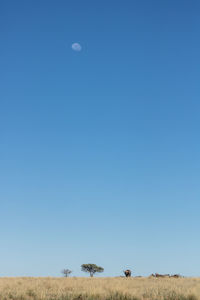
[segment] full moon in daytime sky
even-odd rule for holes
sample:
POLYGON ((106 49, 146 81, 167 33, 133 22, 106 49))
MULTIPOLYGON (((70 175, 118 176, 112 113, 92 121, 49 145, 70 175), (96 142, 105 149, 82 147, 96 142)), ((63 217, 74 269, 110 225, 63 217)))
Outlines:
POLYGON ((72 50, 77 51, 75 52, 80 52, 82 48, 80 44, 78 43, 73 43, 72 46, 72 50))

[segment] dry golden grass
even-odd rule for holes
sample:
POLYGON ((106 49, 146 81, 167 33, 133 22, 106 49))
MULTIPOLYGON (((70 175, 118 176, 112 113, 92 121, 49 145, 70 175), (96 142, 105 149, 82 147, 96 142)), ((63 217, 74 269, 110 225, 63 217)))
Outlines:
POLYGON ((200 278, 181 278, 177 279, 173 278, 74 278, 50 278, 0 278, 0 300, 48 300, 70 300, 74 299, 78 300, 109 299, 127 300, 131 299, 152 300, 171 300, 175 299, 178 300, 195 299, 200 299, 200 278), (190 295, 194 295, 194 297, 186 298, 190 295))

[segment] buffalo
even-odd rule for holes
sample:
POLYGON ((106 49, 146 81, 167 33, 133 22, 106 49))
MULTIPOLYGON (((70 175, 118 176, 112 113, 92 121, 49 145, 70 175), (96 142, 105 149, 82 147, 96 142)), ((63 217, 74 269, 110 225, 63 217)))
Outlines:
POLYGON ((124 273, 126 277, 131 277, 131 270, 125 270, 124 273))

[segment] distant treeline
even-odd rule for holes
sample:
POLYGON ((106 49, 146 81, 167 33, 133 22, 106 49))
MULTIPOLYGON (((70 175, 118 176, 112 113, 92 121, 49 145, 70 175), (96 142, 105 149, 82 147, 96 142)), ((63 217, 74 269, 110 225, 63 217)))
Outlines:
MULTIPOLYGON (((93 277, 95 273, 102 273, 104 270, 104 268, 95 264, 94 264, 88 263, 90 264, 82 264, 81 266, 81 270, 84 272, 89 273, 90 277, 93 277)), ((162 274, 154 273, 156 274, 152 274, 148 277, 162 278, 166 278, 169 277, 174 278, 178 278, 182 277, 181 275, 177 274, 169 275, 171 274, 162 274)), ((72 273, 72 270, 68 269, 64 269, 61 271, 64 276, 67 277, 72 273)), ((127 277, 131 277, 131 273, 132 274, 131 270, 127 269, 128 270, 124 270, 123 272, 126 278, 127 277)), ((138 276, 136 277, 140 277, 142 276, 138 276)))

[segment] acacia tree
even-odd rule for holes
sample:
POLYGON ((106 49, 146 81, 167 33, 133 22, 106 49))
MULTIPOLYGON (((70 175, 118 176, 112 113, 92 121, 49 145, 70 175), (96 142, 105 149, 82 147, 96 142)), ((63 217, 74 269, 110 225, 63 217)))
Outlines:
POLYGON ((97 264, 82 264, 81 266, 81 270, 90 274, 90 277, 94 277, 92 276, 96 273, 100 273, 104 271, 104 268, 101 267, 96 265, 97 264))
POLYGON ((64 269, 61 271, 62 275, 63 273, 65 277, 68 277, 72 272, 72 271, 68 269, 64 269))

